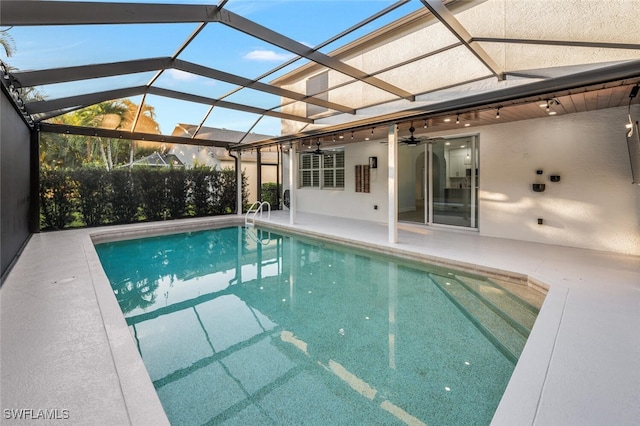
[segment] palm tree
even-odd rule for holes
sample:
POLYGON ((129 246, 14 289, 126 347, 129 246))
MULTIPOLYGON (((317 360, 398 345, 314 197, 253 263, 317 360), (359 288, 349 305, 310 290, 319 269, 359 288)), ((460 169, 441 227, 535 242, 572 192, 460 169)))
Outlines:
POLYGON ((0 43, 7 57, 12 56, 15 51, 15 43, 12 37, 8 32, 10 28, 4 30, 0 30, 0 43))
MULTIPOLYGON (((121 100, 126 108, 126 111, 122 118, 121 126, 132 131, 138 131, 146 133, 160 134, 159 124, 155 120, 155 112, 153 107, 145 103, 143 103, 141 107, 134 103, 128 99, 121 100), (137 119, 134 130, 132 127, 137 116, 137 119)), ((129 164, 132 165, 134 160, 134 156, 137 145, 137 141, 131 141, 129 156, 129 164)))
MULTIPOLYGON (((117 101, 109 101, 93 105, 82 109, 75 113, 78 119, 78 125, 88 127, 116 129, 121 126, 122 118, 126 111, 124 105, 117 101)), ((105 142, 102 137, 90 137, 89 140, 94 140, 99 150, 102 159, 107 170, 111 170, 113 167, 111 143, 108 139, 106 142, 107 149, 105 152, 105 142)))
MULTIPOLYGON (((50 120, 55 123, 97 128, 130 130, 138 109, 138 105, 128 99, 123 99, 99 103, 52 119, 50 120)), ((130 156, 128 163, 132 163, 136 148, 136 141, 132 141, 94 136, 90 137, 75 137, 67 136, 67 144, 74 144, 73 152, 78 152, 81 148, 79 144, 83 144, 85 151, 83 155, 85 163, 91 163, 97 159, 107 170, 111 170, 114 166, 126 161, 127 152, 130 156)), ((136 130, 148 133, 160 133, 158 124, 155 120, 155 113, 153 107, 145 104, 138 119, 136 130)), ((60 149, 45 153, 50 162, 56 163, 63 160, 55 157, 65 151, 60 149)), ((47 150, 53 147, 43 147, 47 150)))

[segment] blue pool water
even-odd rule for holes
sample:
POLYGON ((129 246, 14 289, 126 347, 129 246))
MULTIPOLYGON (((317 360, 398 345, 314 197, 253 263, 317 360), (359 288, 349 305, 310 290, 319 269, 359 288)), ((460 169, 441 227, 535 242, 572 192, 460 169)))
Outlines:
POLYGON ((484 278, 427 266, 393 261, 377 255, 252 228, 228 228, 100 244, 95 247, 169 419, 175 425, 230 424, 307 424, 330 425, 381 424, 477 425, 489 424, 528 335, 516 326, 528 320, 517 317, 530 309, 484 278))

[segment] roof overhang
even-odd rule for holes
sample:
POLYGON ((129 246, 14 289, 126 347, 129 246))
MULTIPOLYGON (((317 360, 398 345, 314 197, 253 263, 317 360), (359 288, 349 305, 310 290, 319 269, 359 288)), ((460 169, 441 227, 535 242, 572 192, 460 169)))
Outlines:
POLYGON ((553 98, 567 94, 572 90, 591 91, 599 90, 603 85, 617 82, 621 85, 635 86, 640 82, 640 60, 632 60, 570 75, 544 80, 484 93, 439 102, 428 105, 364 119, 285 136, 248 143, 231 145, 228 150, 235 151, 253 149, 276 144, 287 144, 297 140, 308 138, 317 138, 343 132, 355 131, 416 120, 421 120, 449 113, 463 114, 467 112, 528 103, 553 98))

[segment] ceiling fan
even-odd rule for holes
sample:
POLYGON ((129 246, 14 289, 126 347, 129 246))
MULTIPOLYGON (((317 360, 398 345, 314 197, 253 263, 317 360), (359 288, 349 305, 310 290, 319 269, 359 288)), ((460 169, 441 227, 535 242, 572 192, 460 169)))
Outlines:
POLYGON ((417 137, 414 136, 415 129, 413 125, 413 123, 411 123, 411 127, 409 128, 410 134, 411 135, 407 138, 401 139, 400 142, 405 144, 409 146, 417 146, 422 140, 421 138, 417 137))
POLYGON ((312 154, 319 155, 323 155, 324 153, 325 152, 321 150, 320 147, 321 142, 319 138, 316 143, 317 148, 313 151, 312 150, 312 154))

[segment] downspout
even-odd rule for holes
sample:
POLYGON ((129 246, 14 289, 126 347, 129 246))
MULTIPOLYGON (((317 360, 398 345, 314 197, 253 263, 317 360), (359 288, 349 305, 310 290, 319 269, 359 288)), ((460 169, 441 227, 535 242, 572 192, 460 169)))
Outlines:
POLYGON ((228 151, 230 157, 234 158, 236 174, 236 196, 237 194, 236 201, 236 215, 242 215, 243 208, 242 203, 242 180, 241 161, 240 157, 241 155, 241 151, 238 152, 238 156, 234 155, 231 151, 228 151))

